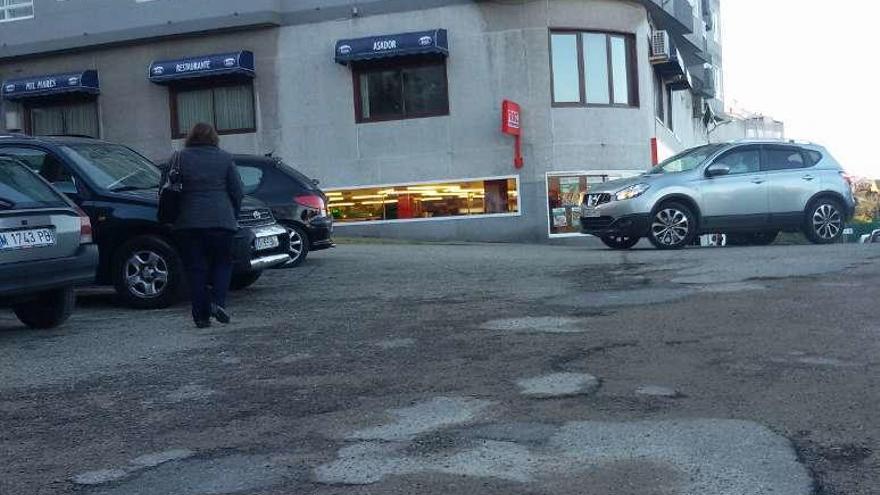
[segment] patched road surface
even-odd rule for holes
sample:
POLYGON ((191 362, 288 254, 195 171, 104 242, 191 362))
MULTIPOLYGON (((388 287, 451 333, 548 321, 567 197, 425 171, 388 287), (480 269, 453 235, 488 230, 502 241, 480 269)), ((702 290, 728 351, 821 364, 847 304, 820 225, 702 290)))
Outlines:
POLYGON ((61 331, 26 331, 7 313, 0 314, 0 494, 167 495, 242 494, 256 495, 567 494, 614 495, 870 495, 880 489, 880 246, 803 246, 615 252, 583 246, 354 244, 315 254, 302 268, 269 272, 256 286, 233 297, 234 324, 198 331, 189 323, 185 306, 150 313, 117 309, 106 294, 85 294, 75 317, 61 331))

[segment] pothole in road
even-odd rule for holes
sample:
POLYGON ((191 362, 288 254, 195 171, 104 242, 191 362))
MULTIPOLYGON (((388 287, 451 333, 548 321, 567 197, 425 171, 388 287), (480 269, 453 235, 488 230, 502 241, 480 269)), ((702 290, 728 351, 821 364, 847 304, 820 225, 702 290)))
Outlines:
POLYGON ((548 375, 516 381, 523 395, 534 398, 543 399, 569 397, 592 394, 600 387, 600 380, 593 375, 578 373, 556 373, 548 375))
POLYGON ((693 288, 667 287, 661 288, 653 288, 600 292, 592 292, 582 293, 571 298, 574 304, 580 307, 594 308, 632 306, 676 301, 697 293, 693 288))
POLYGON ((439 397, 428 401, 419 403, 409 407, 390 410, 389 415, 395 419, 387 424, 363 429, 350 434, 347 438, 354 440, 404 441, 412 438, 417 435, 453 425, 466 423, 475 419, 487 410, 493 403, 489 401, 471 398, 455 398, 439 397))
MULTIPOLYGON (((812 480, 804 467, 798 462, 790 443, 786 439, 755 423, 729 420, 684 420, 680 421, 651 421, 627 423, 575 422, 561 426, 541 425, 530 429, 527 437, 517 437, 518 428, 486 425, 466 431, 468 444, 456 450, 418 455, 409 454, 406 442, 360 442, 340 449, 337 460, 314 469, 315 480, 323 484, 362 485, 379 483, 389 477, 437 473, 545 485, 546 479, 572 486, 603 473, 612 478, 621 465, 628 466, 622 472, 655 472, 660 477, 626 478, 616 480, 631 485, 632 493, 654 493, 658 483, 669 485, 669 493, 689 495, 731 495, 777 493, 792 495, 809 495, 812 490, 812 480)), ((606 493, 620 493, 610 489, 606 493)))
POLYGON ((229 494, 254 490, 277 485, 295 477, 298 472, 282 459, 258 455, 235 455, 216 459, 197 459, 163 464, 151 470, 146 471, 104 489, 92 493, 96 495, 165 495, 169 494, 182 495, 229 494))
POLYGON ((488 330, 517 333, 582 333, 589 330, 591 323, 588 318, 565 317, 555 316, 547 316, 543 317, 528 317, 501 319, 491 320, 483 324, 482 328, 488 330))
POLYGON ((291 364, 310 359, 314 356, 308 352, 302 352, 300 353, 296 353, 284 356, 285 357, 280 358, 275 361, 276 364, 291 364))
POLYGON ((680 398, 684 396, 679 390, 669 387, 654 385, 646 385, 638 387, 635 391, 636 395, 651 397, 670 398, 680 398))
POLYGON ((399 338, 397 339, 391 339, 379 341, 374 343, 375 346, 381 349, 386 350, 390 350, 409 347, 413 346, 416 342, 415 339, 409 338, 399 338))

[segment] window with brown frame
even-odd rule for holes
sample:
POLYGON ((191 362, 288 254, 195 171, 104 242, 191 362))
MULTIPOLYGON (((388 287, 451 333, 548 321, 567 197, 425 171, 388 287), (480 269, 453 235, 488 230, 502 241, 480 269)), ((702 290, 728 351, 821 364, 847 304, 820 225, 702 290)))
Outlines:
POLYGON ((639 107, 638 76, 636 61, 635 40, 634 35, 590 31, 554 30, 550 33, 552 100, 553 106, 604 106, 639 107))
POLYGON ((31 135, 80 135, 98 138, 100 134, 97 100, 93 97, 86 97, 74 96, 67 97, 40 99, 25 104, 25 130, 31 135))
POLYGON ((395 59, 379 63, 373 62, 356 65, 352 68, 356 122, 363 123, 449 115, 448 84, 445 58, 433 58, 403 59, 395 59))
POLYGON ((183 138, 192 126, 200 122, 213 124, 219 134, 251 133, 256 131, 254 96, 253 84, 249 81, 220 84, 214 83, 194 85, 180 85, 171 87, 170 94, 172 124, 172 134, 175 139, 183 138))

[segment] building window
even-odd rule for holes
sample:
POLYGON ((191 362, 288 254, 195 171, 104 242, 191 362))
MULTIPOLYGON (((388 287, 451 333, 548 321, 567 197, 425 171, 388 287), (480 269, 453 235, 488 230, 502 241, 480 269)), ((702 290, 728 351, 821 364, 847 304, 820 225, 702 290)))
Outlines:
POLYGON ((656 118, 661 122, 665 122, 666 117, 664 87, 662 79, 658 74, 655 74, 654 81, 655 114, 656 118))
POLYGON ((546 177, 548 225, 550 237, 560 237, 581 236, 580 218, 582 197, 590 192, 595 186, 611 180, 639 175, 641 171, 632 171, 621 170, 617 171, 595 171, 547 172, 546 177))
POLYGON ((382 221, 406 221, 474 217, 490 215, 514 215, 520 212, 518 181, 515 176, 483 179, 469 179, 456 181, 367 187, 339 190, 326 191, 329 203, 328 207, 337 223, 358 223, 382 221))
POLYGON ((673 91, 671 86, 665 84, 661 77, 655 73, 654 93, 655 101, 655 115, 657 119, 671 131, 674 131, 673 109, 674 103, 673 91))
POLYGON ((171 92, 172 120, 172 132, 174 138, 182 138, 196 123, 203 122, 212 124, 220 134, 253 133, 256 129, 253 83, 226 85, 172 86, 171 92))
POLYGON ((355 65, 353 69, 356 122, 361 123, 449 115, 448 84, 445 59, 431 59, 408 61, 392 61, 380 64, 371 63, 355 65))
POLYGON ((67 103, 38 103, 26 105, 27 125, 27 131, 33 135, 78 135, 99 138, 99 129, 97 103, 93 101, 78 101, 67 103))
POLYGON ((33 0, 0 0, 0 22, 14 21, 17 20, 32 19, 34 16, 34 9, 33 0))
POLYGON ((558 106, 611 106, 634 107, 639 105, 634 35, 590 32, 552 31, 550 35, 553 105, 558 106))

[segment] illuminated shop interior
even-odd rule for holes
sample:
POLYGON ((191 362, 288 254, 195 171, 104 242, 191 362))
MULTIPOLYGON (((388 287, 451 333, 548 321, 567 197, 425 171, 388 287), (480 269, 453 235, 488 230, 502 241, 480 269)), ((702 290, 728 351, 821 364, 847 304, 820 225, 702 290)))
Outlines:
POLYGON ((511 177, 496 179, 413 184, 326 191, 330 210, 336 222, 345 223, 398 220, 407 220, 506 214, 515 214, 519 212, 519 195, 517 178, 511 177))

